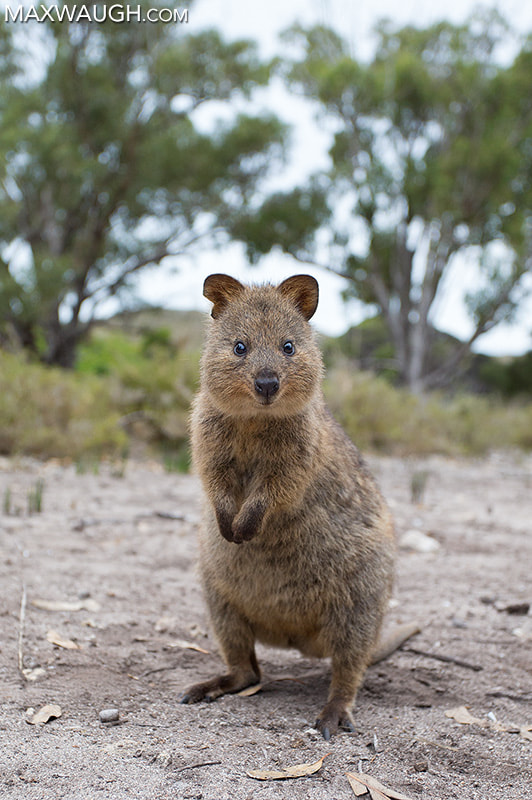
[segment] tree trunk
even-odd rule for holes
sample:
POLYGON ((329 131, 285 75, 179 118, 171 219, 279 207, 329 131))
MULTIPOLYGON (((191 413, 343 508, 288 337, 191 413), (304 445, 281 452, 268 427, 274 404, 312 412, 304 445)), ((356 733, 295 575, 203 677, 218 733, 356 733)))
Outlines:
POLYGON ((73 369, 76 362, 77 348, 82 338, 86 335, 89 326, 81 323, 77 320, 67 324, 61 324, 58 320, 49 326, 46 333, 47 345, 46 351, 42 358, 43 362, 51 366, 56 366, 66 369, 73 369))

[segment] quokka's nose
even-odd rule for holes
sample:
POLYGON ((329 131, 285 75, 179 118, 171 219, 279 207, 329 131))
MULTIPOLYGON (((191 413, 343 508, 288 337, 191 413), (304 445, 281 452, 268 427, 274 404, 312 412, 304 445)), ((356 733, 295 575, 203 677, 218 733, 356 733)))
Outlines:
POLYGON ((263 371, 258 374, 254 383, 256 393, 267 399, 274 395, 279 389, 279 380, 277 374, 267 371, 263 371))

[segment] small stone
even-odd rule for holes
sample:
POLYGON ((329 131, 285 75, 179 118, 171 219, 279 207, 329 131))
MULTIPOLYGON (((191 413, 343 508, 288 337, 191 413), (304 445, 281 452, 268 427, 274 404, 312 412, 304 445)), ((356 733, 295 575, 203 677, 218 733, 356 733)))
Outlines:
POLYGON ((484 604, 485 605, 493 605, 497 602, 497 598, 491 595, 484 595, 480 597, 480 602, 484 604))
POLYGON ((419 760, 414 763, 413 767, 416 772, 424 772, 428 771, 429 766, 428 765, 428 761, 426 760, 419 760))
POLYGON ((157 754, 156 758, 156 762, 162 766, 166 768, 170 765, 172 761, 172 757, 170 753, 164 751, 157 754))
POLYGON ((412 529, 403 534, 399 541, 399 545, 401 549, 408 549, 423 553, 430 553, 438 551, 441 546, 438 541, 416 529, 412 529))
POLYGON ((118 709, 104 709, 99 712, 99 719, 102 724, 116 723, 119 721, 119 713, 118 709))

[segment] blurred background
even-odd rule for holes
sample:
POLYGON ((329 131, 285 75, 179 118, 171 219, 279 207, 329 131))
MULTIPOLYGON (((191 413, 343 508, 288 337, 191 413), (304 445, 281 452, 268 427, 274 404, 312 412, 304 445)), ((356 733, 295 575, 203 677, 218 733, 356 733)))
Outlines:
POLYGON ((187 415, 198 380, 198 362, 208 304, 202 297, 202 282, 210 272, 227 272, 243 280, 276 282, 296 272, 311 272, 321 284, 320 307, 314 319, 327 364, 326 393, 334 414, 361 448, 405 455, 434 453, 481 456, 495 449, 532 448, 532 6, 508 0, 483 6, 455 0, 355 3, 350 0, 272 0, 255 6, 244 0, 196 0, 185 5, 149 2, 127 6, 59 4, 41 7, 0 2, 0 454, 71 459, 83 470, 104 458, 157 457, 171 470, 188 470, 187 415))

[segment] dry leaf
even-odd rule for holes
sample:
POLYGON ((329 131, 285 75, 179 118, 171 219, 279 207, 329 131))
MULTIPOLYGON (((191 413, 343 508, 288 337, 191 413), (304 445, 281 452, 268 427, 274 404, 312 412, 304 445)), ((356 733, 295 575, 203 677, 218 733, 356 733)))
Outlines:
POLYGON ((461 724, 478 724, 482 726, 486 726, 486 721, 476 717, 472 716, 465 706, 461 706, 445 711, 445 716, 455 720, 461 724))
POLYGON ((523 738, 527 740, 532 741, 532 725, 528 725, 528 726, 525 725, 520 728, 520 736, 523 738))
POLYGON ((410 800, 412 799, 403 794, 385 786, 376 779, 370 775, 362 773, 355 773, 351 772, 346 774, 352 786, 351 779, 352 779, 359 784, 366 786, 370 793, 373 800, 397 800, 410 800))
POLYGON ((37 680, 46 674, 46 670, 40 667, 31 669, 29 668, 21 670, 26 680, 33 682, 37 680))
POLYGON ((254 685, 253 685, 242 690, 236 693, 238 696, 247 697, 252 696, 260 692, 265 684, 259 683, 254 685))
POLYGON ((81 649, 79 645, 72 640, 64 638, 57 631, 50 630, 47 634, 47 641, 56 646, 66 649, 73 650, 77 650, 81 649))
POLYGON ((370 788, 370 794, 371 800, 389 800, 389 797, 378 790, 374 788, 370 788))
POLYGON ((461 706, 449 710, 445 712, 446 716, 453 719, 461 724, 476 724, 484 728, 488 727, 492 730, 496 732, 519 733, 523 730, 513 725, 506 725, 494 719, 482 719, 472 716, 465 706, 461 706))
POLYGON ((40 599, 33 600, 32 605, 40 609, 50 611, 73 611, 86 610, 91 612, 95 612, 99 610, 100 606, 96 601, 91 598, 87 598, 85 599, 71 602, 67 601, 51 601, 40 599))
POLYGON ((44 706, 28 720, 28 723, 34 725, 42 725, 53 719, 61 717, 62 711, 60 706, 53 704, 49 704, 44 706))
POLYGON ((253 770, 246 773, 249 777, 259 780, 277 780, 295 778, 307 776, 318 772, 322 766, 324 759, 330 754, 326 754, 315 762, 291 766, 280 770, 253 770))
POLYGON ((354 793, 358 797, 364 795, 368 793, 368 787, 364 784, 360 782, 350 773, 346 773, 349 783, 354 793))
POLYGON ((489 721, 489 728, 497 732, 519 733, 521 731, 518 727, 510 725, 506 725, 495 720, 496 721, 489 721))
POLYGON ((207 650, 192 642, 188 642, 183 640, 175 640, 169 643, 165 646, 172 648, 177 648, 188 649, 196 651, 205 654, 210 654, 210 651, 207 650))

